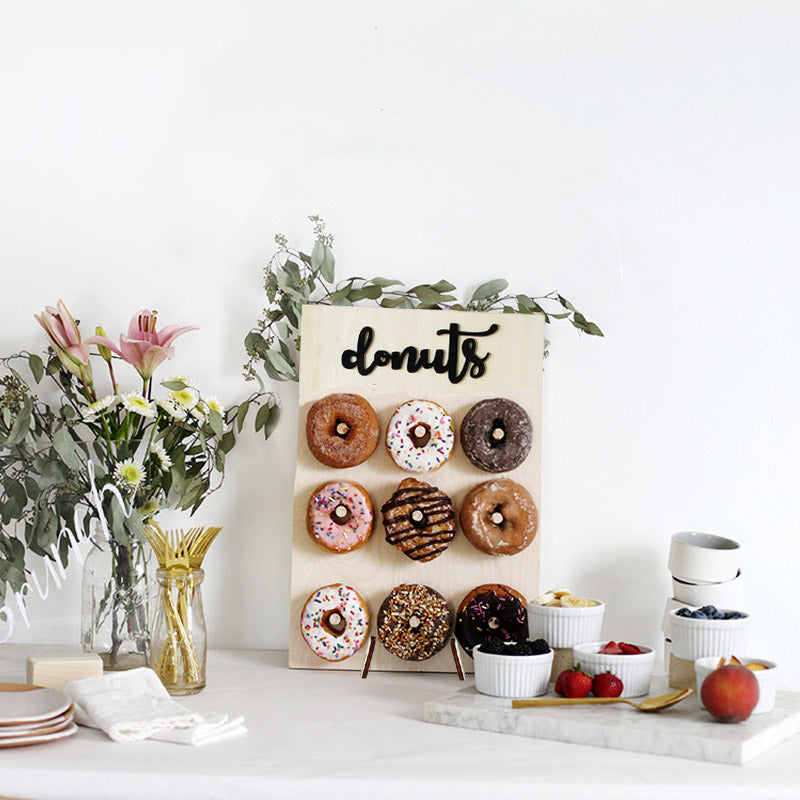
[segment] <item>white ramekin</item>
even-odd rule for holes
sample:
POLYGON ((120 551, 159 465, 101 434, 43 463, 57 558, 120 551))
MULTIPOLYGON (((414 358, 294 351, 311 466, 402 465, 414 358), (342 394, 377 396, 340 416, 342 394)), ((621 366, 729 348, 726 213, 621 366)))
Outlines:
MULTIPOLYGON (((779 674, 777 663, 769 660, 737 656, 743 665, 758 663, 765 665, 769 669, 754 670, 753 674, 757 679, 759 687, 759 699, 752 713, 754 714, 765 713, 773 710, 775 703, 779 674)), ((701 698, 701 688, 704 681, 718 666, 720 656, 715 656, 701 658, 696 660, 694 665, 697 684, 697 699, 701 708, 705 708, 701 698)))
POLYGON ((528 616, 529 636, 531 640, 542 638, 552 647, 569 648, 582 642, 592 641, 600 638, 605 606, 603 602, 593 601, 598 605, 575 608, 567 608, 538 605, 532 602, 528 602, 528 616))
POLYGON ((483 694, 500 697, 521 698, 541 696, 547 692, 550 678, 550 673, 554 654, 552 648, 548 653, 528 656, 499 655, 482 653, 479 645, 473 649, 475 685, 477 690, 483 694))
POLYGON ((594 641, 573 646, 573 660, 576 666, 580 663, 580 668, 592 676, 609 671, 621 679, 623 686, 622 697, 640 696, 649 693, 650 682, 656 651, 646 647, 640 647, 644 652, 640 654, 622 655, 602 654, 598 652, 608 643, 604 641, 594 641))
POLYGON ((681 602, 685 605, 701 607, 710 604, 718 607, 739 608, 744 604, 744 595, 741 569, 735 578, 729 581, 719 582, 696 583, 682 580, 672 576, 673 598, 681 602))
MULTIPOLYGON (((750 621, 749 616, 740 619, 722 620, 708 620, 677 616, 677 609, 670 612, 670 627, 673 653, 676 657, 692 661, 709 656, 726 657, 745 652, 750 621)), ((729 609, 718 609, 723 612, 729 609)))
POLYGON ((710 582, 720 583, 735 579, 741 567, 740 545, 734 540, 713 534, 698 532, 679 532, 672 535, 668 564, 669 570, 674 577, 682 581, 697 583, 710 582))

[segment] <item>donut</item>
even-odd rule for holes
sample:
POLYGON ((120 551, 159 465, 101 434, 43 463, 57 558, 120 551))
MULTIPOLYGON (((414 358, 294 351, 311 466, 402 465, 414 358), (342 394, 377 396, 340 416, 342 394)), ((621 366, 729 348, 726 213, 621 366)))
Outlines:
POLYGON ((468 593, 458 607, 454 629, 456 639, 468 655, 472 658, 472 649, 477 645, 488 641, 519 642, 527 640, 528 632, 526 601, 524 596, 510 587, 500 584, 485 584, 477 587, 468 593))
POLYGON ((358 483, 339 481, 334 481, 320 485, 310 496, 307 508, 306 525, 309 534, 315 542, 327 550, 338 553, 348 552, 362 546, 372 535, 374 518, 372 502, 366 490, 358 483))
POLYGON ((467 539, 475 548, 489 555, 513 555, 520 552, 530 545, 536 535, 538 524, 538 512, 530 492, 522 485, 508 478, 497 478, 480 484, 472 488, 466 495, 461 506, 459 518, 462 531, 467 539))
POLYGON ((381 604, 377 618, 377 635, 382 645, 392 654, 403 660, 420 661, 430 658, 445 647, 451 636, 453 624, 453 614, 445 598, 429 586, 418 584, 401 584, 393 589, 381 604))
POLYGON ((307 412, 306 431, 308 446, 313 456, 324 465, 335 468, 351 467, 360 464, 372 455, 377 446, 379 435, 379 426, 377 416, 371 405, 360 395, 339 393, 326 396, 316 401, 307 412))
POLYGON ((460 439, 462 448, 466 456, 473 465, 487 472, 502 472, 511 470, 521 465, 528 456, 532 446, 533 430, 531 419, 525 409, 514 401, 504 398, 494 398, 481 401, 472 406, 465 416, 460 428, 460 439))
POLYGON ((433 471, 441 467, 449 458, 453 448, 455 437, 452 419, 443 407, 434 402, 426 400, 410 400, 397 408, 389 421, 386 433, 386 448, 396 465, 407 472, 422 473, 433 471))
POLYGON ((383 523, 386 533, 386 541, 395 546, 412 560, 426 562, 438 557, 449 545, 455 535, 455 512, 450 498, 438 488, 413 478, 402 480, 389 500, 384 503, 381 508, 383 523))
POLYGON ((367 607, 363 599, 355 589, 342 583, 338 583, 322 587, 313 593, 306 602, 301 613, 301 631, 306 644, 319 657, 329 661, 341 661, 355 654, 365 641, 369 627, 369 615, 367 607))

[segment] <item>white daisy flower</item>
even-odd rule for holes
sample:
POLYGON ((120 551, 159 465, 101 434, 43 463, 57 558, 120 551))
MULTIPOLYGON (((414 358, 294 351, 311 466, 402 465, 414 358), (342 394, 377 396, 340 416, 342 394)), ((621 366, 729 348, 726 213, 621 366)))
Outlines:
POLYGON ((82 415, 86 421, 94 421, 100 413, 112 408, 117 404, 118 398, 114 395, 109 395, 92 403, 82 410, 82 415))
POLYGON ((114 478, 116 483, 124 489, 135 489, 141 482, 144 476, 143 468, 131 458, 118 463, 114 471, 114 478))
POLYGON ((156 441, 151 444, 149 453, 157 458, 161 471, 165 472, 169 470, 173 463, 170 457, 167 453, 161 441, 156 441))
POLYGON ((143 417, 150 418, 156 416, 156 411, 153 405, 141 394, 134 392, 131 392, 121 395, 120 399, 123 407, 130 411, 143 417))
POLYGON ((184 410, 172 399, 168 397, 158 397, 155 401, 156 405, 165 412, 169 416, 177 420, 183 420, 185 416, 184 410))
POLYGON ((169 392, 169 397, 181 408, 185 411, 191 411, 198 403, 200 399, 200 395, 198 390, 188 386, 183 389, 169 392))
POLYGON ((210 396, 205 398, 205 404, 208 410, 213 410, 217 412, 222 416, 224 416, 225 410, 223 406, 219 403, 218 399, 214 396, 210 396))

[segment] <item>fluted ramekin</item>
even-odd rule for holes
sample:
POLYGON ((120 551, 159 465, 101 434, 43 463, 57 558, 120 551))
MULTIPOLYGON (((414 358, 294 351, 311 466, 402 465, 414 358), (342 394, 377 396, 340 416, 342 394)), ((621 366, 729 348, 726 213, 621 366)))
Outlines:
POLYGON ((482 652, 479 645, 473 649, 475 685, 478 692, 499 697, 521 698, 541 696, 547 692, 554 653, 552 648, 548 653, 528 656, 498 655, 482 652))
MULTIPOLYGON (((717 620, 697 619, 678 615, 677 610, 672 610, 670 614, 670 627, 673 653, 676 657, 692 661, 709 656, 732 656, 746 651, 748 632, 750 620, 747 615, 738 619, 717 620)), ((720 609, 722 613, 728 609, 720 609)))
POLYGON ((582 607, 559 607, 538 605, 532 602, 528 602, 528 622, 530 639, 544 638, 551 647, 568 648, 583 642, 593 641, 600 638, 605 606, 601 601, 593 601, 597 605, 582 607))
POLYGON ((639 654, 605 654, 597 652, 608 643, 604 641, 594 641, 573 646, 573 658, 575 665, 580 664, 581 670, 593 676, 609 671, 618 677, 623 683, 622 697, 640 696, 649 693, 651 676, 655 659, 655 652, 650 648, 642 647, 643 652, 639 654))

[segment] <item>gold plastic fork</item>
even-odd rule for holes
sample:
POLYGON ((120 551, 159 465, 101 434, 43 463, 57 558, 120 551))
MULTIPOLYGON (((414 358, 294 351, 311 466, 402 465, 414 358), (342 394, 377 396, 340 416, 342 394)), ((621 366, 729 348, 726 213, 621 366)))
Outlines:
POLYGON ((512 700, 512 708, 546 707, 568 705, 597 704, 626 703, 639 711, 648 712, 660 711, 680 702, 693 693, 693 689, 685 689, 665 694, 648 698, 638 703, 623 697, 609 698, 586 697, 580 698, 552 698, 512 700))

